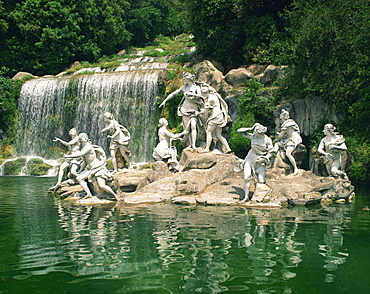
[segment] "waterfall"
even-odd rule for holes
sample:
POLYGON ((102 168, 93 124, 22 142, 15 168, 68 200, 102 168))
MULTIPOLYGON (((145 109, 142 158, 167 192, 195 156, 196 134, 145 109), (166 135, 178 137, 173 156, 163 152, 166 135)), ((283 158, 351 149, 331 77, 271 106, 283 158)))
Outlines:
POLYGON ((62 147, 60 143, 53 142, 54 137, 60 137, 69 142, 68 131, 71 127, 76 127, 79 133, 84 132, 88 134, 92 143, 103 147, 109 156, 109 141, 106 133, 99 133, 105 125, 103 114, 108 111, 112 113, 117 121, 128 129, 131 134, 131 140, 128 146, 132 154, 131 161, 136 162, 145 162, 153 160, 151 155, 157 139, 156 130, 159 109, 157 104, 158 86, 160 70, 134 70, 118 72, 97 73, 64 77, 41 78, 28 81, 22 87, 19 100, 19 125, 17 134, 16 149, 18 156, 41 156, 47 158, 55 157, 55 153, 62 147))

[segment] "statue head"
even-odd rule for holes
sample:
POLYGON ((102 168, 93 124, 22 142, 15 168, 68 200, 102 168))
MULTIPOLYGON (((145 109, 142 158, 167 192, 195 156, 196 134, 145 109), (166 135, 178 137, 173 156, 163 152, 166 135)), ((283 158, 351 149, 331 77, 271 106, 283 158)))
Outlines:
POLYGON ((280 118, 284 120, 285 120, 289 119, 290 115, 288 111, 284 109, 282 109, 280 114, 280 118))
POLYGON ((262 124, 256 123, 254 126, 254 132, 261 134, 265 134, 267 131, 267 127, 263 126, 262 124))
POLYGON ((85 133, 80 133, 78 137, 79 137, 79 141, 84 142, 88 142, 89 140, 89 138, 87 134, 85 133))
POLYGON ((195 79, 195 75, 192 74, 188 72, 183 72, 183 79, 185 80, 194 81, 195 79))
POLYGON ((77 135, 77 131, 76 128, 71 128, 69 131, 69 135, 74 136, 72 135, 77 135))
POLYGON ((324 127, 323 132, 328 131, 331 133, 333 133, 335 131, 336 127, 334 125, 330 124, 326 124, 324 127))
POLYGON ((166 118, 162 118, 159 120, 158 127, 167 126, 168 124, 168 122, 166 118))
POLYGON ((113 120, 113 114, 109 112, 105 112, 104 115, 105 118, 109 120, 113 120))

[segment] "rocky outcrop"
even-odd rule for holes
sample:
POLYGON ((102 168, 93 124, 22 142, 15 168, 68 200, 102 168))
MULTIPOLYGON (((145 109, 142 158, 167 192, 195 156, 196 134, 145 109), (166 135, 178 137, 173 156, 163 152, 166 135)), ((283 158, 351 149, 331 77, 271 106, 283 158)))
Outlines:
POLYGON ((237 69, 233 69, 228 72, 225 77, 225 81, 230 84, 234 87, 236 88, 245 87, 247 86, 246 81, 250 79, 253 75, 250 71, 244 68, 239 68, 237 69))
POLYGON ((328 104, 322 98, 318 97, 310 98, 292 101, 279 106, 274 112, 274 116, 277 117, 280 115, 281 109, 285 108, 284 109, 288 110, 291 116, 296 122, 300 128, 301 135, 308 136, 312 135, 315 131, 317 127, 322 126, 322 122, 329 120, 335 124, 344 119, 341 111, 339 111, 328 104))
POLYGON ((211 61, 206 60, 201 62, 194 65, 193 68, 196 76, 196 80, 204 82, 208 84, 214 88, 219 92, 224 92, 230 90, 231 86, 225 82, 224 77, 221 71, 216 68, 211 61))
MULTIPOLYGON (((177 204, 192 205, 196 204, 205 205, 241 205, 249 207, 279 207, 291 205, 313 205, 321 202, 348 201, 353 197, 354 188, 348 180, 317 176, 309 171, 300 170, 298 175, 286 175, 275 169, 267 169, 267 184, 252 185, 253 199, 245 204, 240 204, 240 199, 244 198, 243 183, 244 185, 243 172, 236 172, 235 168, 238 158, 232 154, 201 153, 185 150, 180 161, 181 171, 177 173, 171 173, 164 162, 155 163, 152 170, 124 170, 114 175, 114 182, 123 204, 133 204, 167 202, 177 204), (130 187, 137 187, 132 191, 128 191, 130 187)), ((61 189, 56 192, 71 201, 83 204, 99 204, 114 200, 108 195, 100 194, 98 198, 83 200, 79 197, 83 195, 82 190, 78 185, 61 189)))
POLYGON ((12 79, 15 80, 20 80, 26 77, 30 78, 34 78, 38 77, 31 74, 32 73, 24 72, 18 72, 18 73, 14 75, 12 79))
POLYGON ((266 86, 268 86, 272 84, 275 81, 279 79, 282 79, 285 75, 285 70, 286 66, 279 66, 269 65, 264 71, 263 73, 256 76, 256 77, 259 81, 261 83, 266 86))

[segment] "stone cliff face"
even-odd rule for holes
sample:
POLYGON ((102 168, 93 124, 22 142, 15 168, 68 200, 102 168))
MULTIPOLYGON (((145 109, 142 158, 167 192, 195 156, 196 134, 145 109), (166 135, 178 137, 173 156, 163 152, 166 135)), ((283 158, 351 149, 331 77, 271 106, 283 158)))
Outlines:
POLYGON ((307 137, 312 135, 316 128, 322 126, 322 122, 330 120, 335 124, 342 120, 343 116, 339 110, 334 108, 330 106, 321 98, 317 97, 312 98, 292 101, 288 103, 282 105, 277 108, 274 114, 276 118, 279 115, 282 108, 287 109, 290 113, 292 118, 296 121, 300 128, 301 134, 302 135, 307 137))

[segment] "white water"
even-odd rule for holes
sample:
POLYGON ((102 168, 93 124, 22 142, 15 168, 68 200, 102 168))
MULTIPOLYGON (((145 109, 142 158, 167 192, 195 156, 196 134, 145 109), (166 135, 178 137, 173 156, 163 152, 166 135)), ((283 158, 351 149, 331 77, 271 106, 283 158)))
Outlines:
MULTIPOLYGON (((107 111, 113 113, 115 119, 129 130, 132 138, 128 147, 132 151, 132 162, 146 162, 152 160, 151 156, 156 140, 156 116, 159 110, 157 103, 159 70, 134 70, 121 72, 103 73, 98 73, 69 77, 47 78, 36 79, 26 82, 22 88, 19 103, 19 124, 16 148, 18 155, 40 156, 48 159, 63 145, 52 141, 54 137, 60 137, 69 141, 68 130, 75 126, 79 132, 86 132, 93 143, 103 147, 107 153, 109 141, 100 131, 105 125, 102 114, 107 111)), ((147 65, 148 68, 159 66, 147 65)), ((138 67, 144 68, 144 64, 138 67)))

